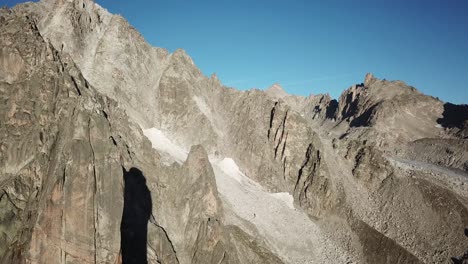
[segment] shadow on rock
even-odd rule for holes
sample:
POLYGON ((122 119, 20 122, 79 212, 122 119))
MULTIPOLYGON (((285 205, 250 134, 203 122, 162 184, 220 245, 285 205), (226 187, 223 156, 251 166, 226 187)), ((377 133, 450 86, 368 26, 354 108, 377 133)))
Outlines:
POLYGON ((450 103, 446 103, 444 104, 444 108, 443 117, 438 119, 437 118, 437 122, 444 127, 446 127, 451 128, 456 127, 460 129, 463 129, 465 124, 468 120, 468 105, 457 105, 450 103))
POLYGON ((124 203, 123 214, 121 224, 121 244, 122 260, 124 264, 137 263, 147 263, 147 242, 148 222, 152 213, 152 202, 150 192, 146 184, 146 180, 142 172, 136 168, 131 168, 128 172, 123 167, 124 185, 124 203))

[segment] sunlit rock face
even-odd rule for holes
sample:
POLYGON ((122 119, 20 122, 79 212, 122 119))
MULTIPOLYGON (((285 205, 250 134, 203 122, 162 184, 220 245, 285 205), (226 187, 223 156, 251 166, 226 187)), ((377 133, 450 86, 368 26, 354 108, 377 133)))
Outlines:
POLYGON ((466 141, 467 106, 452 105, 426 95, 400 81, 381 80, 368 73, 363 83, 350 86, 336 101, 327 95, 296 96, 287 94, 278 83, 266 90, 240 91, 224 86, 215 74, 206 78, 182 49, 171 53, 149 45, 138 32, 121 17, 113 14, 91 1, 45 0, 0 10, 0 136, 0 260, 7 263, 204 263, 441 263, 462 255, 466 248, 463 230, 468 224, 468 149, 466 141))

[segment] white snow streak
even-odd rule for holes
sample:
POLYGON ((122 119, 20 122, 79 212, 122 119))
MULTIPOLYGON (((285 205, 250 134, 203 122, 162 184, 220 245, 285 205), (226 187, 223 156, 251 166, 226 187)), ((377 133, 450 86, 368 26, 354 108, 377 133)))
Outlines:
POLYGON ((149 129, 144 129, 143 132, 146 137, 151 141, 152 147, 162 153, 159 154, 167 154, 178 162, 181 163, 185 161, 188 155, 187 151, 175 144, 169 139, 165 136, 163 132, 155 128, 151 128, 149 129))
POLYGON ((275 198, 285 203, 289 208, 294 209, 295 209, 294 204, 294 199, 292 195, 286 192, 283 192, 279 193, 272 193, 271 195, 275 198))

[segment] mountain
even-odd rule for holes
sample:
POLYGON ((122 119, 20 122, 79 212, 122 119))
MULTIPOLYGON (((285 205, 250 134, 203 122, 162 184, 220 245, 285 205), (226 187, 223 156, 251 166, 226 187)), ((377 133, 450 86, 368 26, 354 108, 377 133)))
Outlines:
POLYGON ((278 84, 277 83, 265 90, 265 93, 274 99, 281 99, 288 96, 287 92, 278 84))
POLYGON ((4 102, 1 106, 0 185, 0 259, 6 263, 128 263, 145 261, 145 252, 149 263, 441 263, 463 254, 466 247, 463 231, 468 225, 468 181, 467 106, 449 104, 422 93, 401 81, 387 81, 368 74, 363 83, 350 86, 336 101, 328 95, 295 96, 287 94, 278 84, 264 90, 241 91, 224 86, 215 74, 206 78, 182 49, 172 53, 149 45, 121 16, 114 15, 90 0, 43 0, 1 10, 0 96, 4 102))

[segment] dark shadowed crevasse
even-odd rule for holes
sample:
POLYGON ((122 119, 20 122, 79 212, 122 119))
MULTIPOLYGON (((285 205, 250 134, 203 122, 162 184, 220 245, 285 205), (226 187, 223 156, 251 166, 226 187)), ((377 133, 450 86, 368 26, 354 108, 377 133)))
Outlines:
POLYGON ((122 260, 124 264, 137 263, 148 263, 147 258, 147 244, 148 224, 152 211, 152 202, 150 192, 146 184, 146 180, 142 172, 136 168, 132 168, 128 171, 123 167, 124 187, 124 206, 121 224, 121 244, 122 260))

